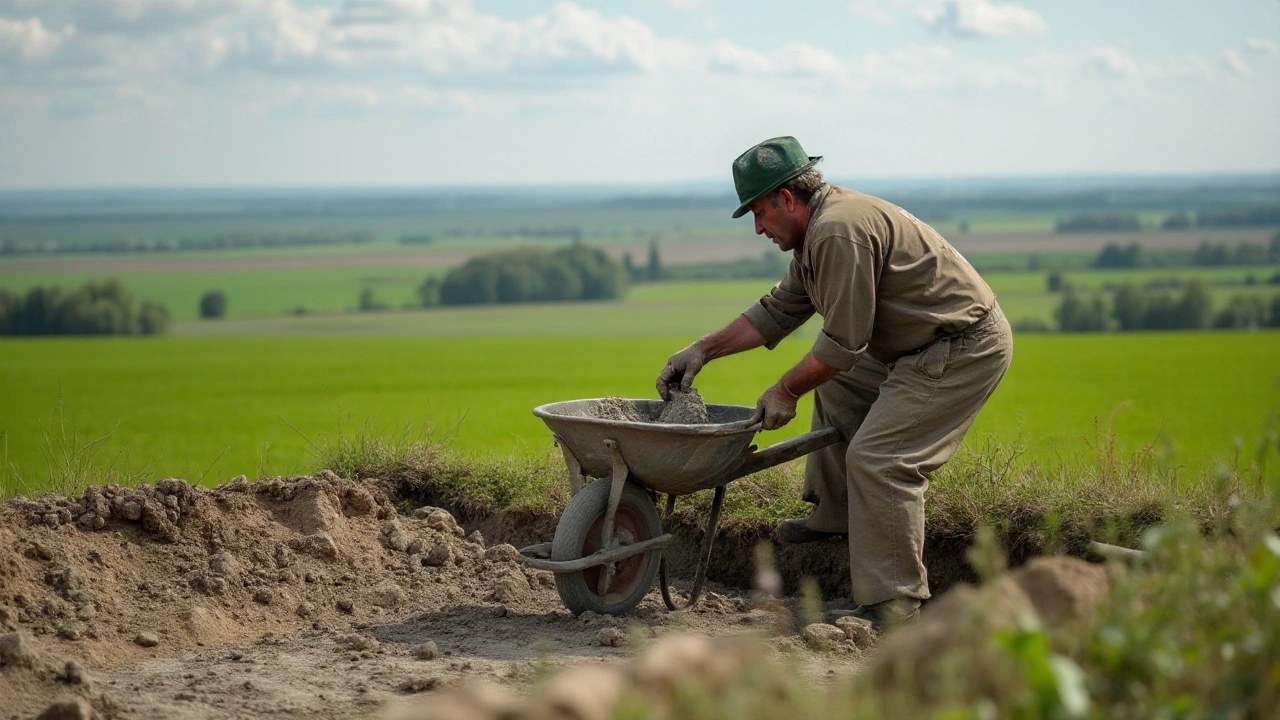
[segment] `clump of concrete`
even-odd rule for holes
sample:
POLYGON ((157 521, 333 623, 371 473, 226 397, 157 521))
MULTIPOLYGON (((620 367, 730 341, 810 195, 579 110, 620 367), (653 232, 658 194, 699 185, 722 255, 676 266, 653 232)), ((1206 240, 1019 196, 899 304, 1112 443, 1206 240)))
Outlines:
POLYGON ((671 392, 669 400, 664 403, 657 422, 667 424, 707 424, 710 420, 705 403, 698 390, 694 389, 687 393, 676 391, 671 392))

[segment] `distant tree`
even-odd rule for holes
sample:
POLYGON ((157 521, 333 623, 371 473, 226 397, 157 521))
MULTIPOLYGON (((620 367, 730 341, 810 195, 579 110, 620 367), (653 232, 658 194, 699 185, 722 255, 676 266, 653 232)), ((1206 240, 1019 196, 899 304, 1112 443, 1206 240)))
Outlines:
POLYGON ((1230 298, 1227 307, 1214 316, 1213 327, 1221 329, 1240 328, 1256 328, 1268 326, 1268 307, 1266 302, 1262 297, 1255 295, 1237 295, 1230 298))
POLYGON ((1182 230, 1189 229, 1193 223, 1190 215, 1184 211, 1180 211, 1170 214, 1165 217, 1161 224, 1161 228, 1165 230, 1182 230))
POLYGON ((605 299, 621 297, 629 279, 623 266, 610 258, 602 250, 576 243, 551 252, 542 249, 524 248, 472 258, 463 265, 448 272, 439 286, 440 301, 447 305, 605 299))
POLYGON ((1144 329, 1148 321, 1149 301, 1147 293, 1131 283, 1126 283, 1118 288, 1114 294, 1112 305, 1112 315, 1116 320, 1120 331, 1134 331, 1144 329))
POLYGON ((81 335, 126 334, 145 332, 158 325, 152 321, 156 312, 164 310, 166 317, 168 311, 156 303, 143 303, 148 315, 145 319, 149 324, 143 327, 144 318, 134 313, 134 301, 131 292, 119 281, 113 279, 99 283, 91 281, 69 292, 63 292, 60 288, 37 286, 29 289, 23 298, 0 292, 0 335, 81 335))
POLYGON ((1272 299, 1270 306, 1270 310, 1267 322, 1267 327, 1280 327, 1280 295, 1275 295, 1272 299))
POLYGON ((1212 312, 1212 297, 1203 282, 1197 279, 1193 279, 1186 284, 1183 294, 1175 306, 1174 313, 1174 327, 1178 329, 1196 329, 1208 327, 1210 323, 1212 312))
POLYGON ((138 326, 141 333, 148 335, 157 335, 167 332, 170 322, 170 315, 166 306, 152 301, 142 301, 138 316, 138 326))
POLYGON ((1068 332, 1098 332, 1106 329, 1106 304, 1101 296, 1096 295, 1084 300, 1073 291, 1068 290, 1065 294, 1061 303, 1055 312, 1055 318, 1061 331, 1068 332))
POLYGON ((1106 245, 1095 259, 1093 265, 1098 268, 1131 268, 1140 266, 1142 255, 1142 251, 1140 246, 1135 242, 1123 247, 1115 243, 1110 243, 1106 245))
POLYGON ((416 293, 422 306, 427 307, 432 307, 441 304, 441 282, 439 278, 435 276, 428 276, 417 288, 416 293))
POLYGON ((225 293, 219 290, 213 290, 207 292, 202 295, 199 305, 199 314, 201 319, 220 319, 225 317, 227 306, 227 299, 225 293))
POLYGON ((655 237, 650 243, 648 256, 647 275, 648 281, 657 281, 661 279, 662 275, 662 268, 659 250, 658 241, 655 237))
POLYGON ((359 311, 366 312, 377 309, 377 306, 372 288, 367 287, 362 289, 359 295, 359 311))
POLYGON ((1064 290, 1064 277, 1062 271, 1055 270, 1048 273, 1046 283, 1048 292, 1053 293, 1057 293, 1064 290))
POLYGON ((1199 266, 1220 266, 1229 264, 1231 253, 1227 246, 1223 243, 1211 243, 1207 240, 1201 242, 1197 248, 1193 257, 1193 264, 1199 266))
POLYGON ((1141 219, 1135 213, 1117 213, 1092 214, 1086 213, 1064 218, 1059 218, 1055 223, 1055 231, 1060 232, 1091 232, 1114 231, 1137 231, 1142 229, 1141 219))

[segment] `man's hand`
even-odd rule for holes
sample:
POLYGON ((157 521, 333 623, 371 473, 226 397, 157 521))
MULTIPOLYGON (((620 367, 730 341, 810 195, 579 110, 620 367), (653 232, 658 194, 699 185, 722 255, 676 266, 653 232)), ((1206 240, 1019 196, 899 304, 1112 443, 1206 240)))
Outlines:
POLYGON ((670 400, 672 391, 677 390, 684 393, 689 393, 692 389, 693 379, 707 362, 707 355, 699 340, 670 357, 666 366, 659 376, 656 385, 657 390, 661 398, 665 401, 670 400))
POLYGON ((758 399, 754 419, 757 423, 762 421, 764 430, 773 430, 784 426, 795 417, 798 397, 789 391, 781 380, 766 390, 758 399))

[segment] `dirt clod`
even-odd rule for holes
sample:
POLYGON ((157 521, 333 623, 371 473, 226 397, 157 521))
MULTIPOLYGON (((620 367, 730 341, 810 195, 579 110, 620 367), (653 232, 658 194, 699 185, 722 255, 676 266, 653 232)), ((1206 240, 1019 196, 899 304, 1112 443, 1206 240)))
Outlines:
POLYGON ((160 642, 159 638, 154 632, 142 632, 135 635, 133 642, 142 647, 149 648, 158 646, 160 642))
POLYGON ((813 623, 804 627, 802 635, 807 645, 811 648, 817 650, 825 650, 831 648, 841 641, 846 639, 846 632, 837 626, 823 623, 813 623))
POLYGON ((676 391, 672 392, 669 400, 663 403, 662 409, 657 419, 658 423, 677 424, 705 424, 709 422, 709 415, 704 401, 699 392, 695 389, 687 393, 676 391))
POLYGON ((413 654, 416 659, 427 661, 434 660, 439 657, 439 650, 437 644, 433 641, 427 641, 414 648, 413 654))
POLYGON ((599 645, 609 647, 619 647, 625 644, 627 639, 625 633, 614 627, 606 627, 599 630, 597 634, 596 639, 599 645))
POLYGON ((26 635, 21 632, 11 632, 0 636, 0 668, 9 667, 29 666, 33 663, 37 656, 36 650, 26 635))
POLYGON ((81 699, 59 701, 51 704, 37 716, 36 720, 92 720, 98 716, 87 702, 81 699))

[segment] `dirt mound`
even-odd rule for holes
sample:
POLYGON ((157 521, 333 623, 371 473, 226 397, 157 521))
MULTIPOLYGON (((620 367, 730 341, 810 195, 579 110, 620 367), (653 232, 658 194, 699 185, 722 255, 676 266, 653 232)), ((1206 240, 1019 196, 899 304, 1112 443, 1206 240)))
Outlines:
POLYGON ((510 545, 485 546, 478 533, 469 537, 446 510, 423 506, 407 517, 397 516, 386 488, 377 480, 354 482, 324 471, 314 476, 248 483, 242 478, 209 491, 172 478, 140 488, 90 487, 79 498, 14 499, 0 506, 0 690, 6 712, 33 713, 58 694, 84 698, 109 716, 117 706, 112 693, 84 679, 84 666, 97 672, 194 647, 219 647, 339 621, 366 621, 413 609, 435 609, 464 601, 490 603, 504 611, 539 610, 557 602, 551 574, 525 568, 510 545))

